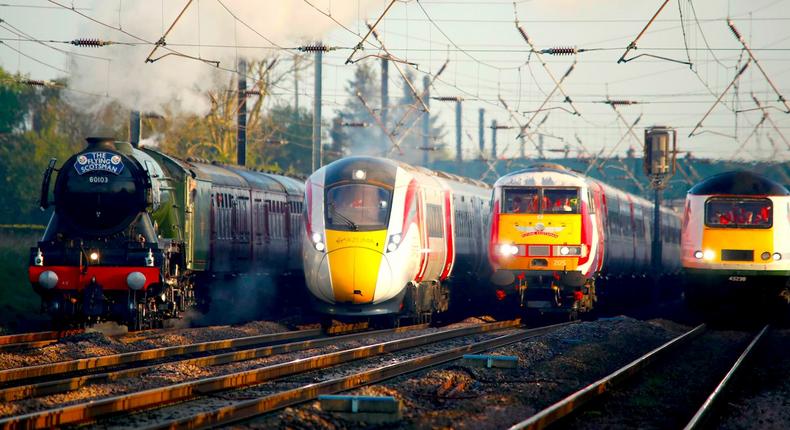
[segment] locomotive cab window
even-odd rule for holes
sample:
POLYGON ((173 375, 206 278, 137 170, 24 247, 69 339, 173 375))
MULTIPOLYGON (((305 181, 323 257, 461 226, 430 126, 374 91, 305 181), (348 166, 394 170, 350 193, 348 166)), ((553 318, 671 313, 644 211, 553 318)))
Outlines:
POLYGON ((546 206, 542 211, 549 213, 558 213, 575 214, 579 213, 579 190, 576 188, 565 188, 561 189, 543 189, 543 202, 546 206))
POLYGON ((579 202, 579 188, 514 188, 504 190, 504 202, 503 213, 524 213, 528 214, 551 213, 555 213, 576 214, 580 213, 579 202))
POLYGON ((385 229, 389 215, 391 199, 391 191, 374 185, 366 184, 349 184, 332 187, 326 191, 326 222, 328 228, 338 230, 378 230, 385 229))
POLYGON ((540 190, 537 188, 512 188, 504 190, 504 206, 501 211, 504 213, 519 213, 536 214, 540 213, 540 190))
POLYGON ((713 197, 707 200, 705 206, 705 223, 707 227, 722 228, 748 228, 767 229, 772 227, 772 201, 766 198, 760 199, 728 198, 713 197))

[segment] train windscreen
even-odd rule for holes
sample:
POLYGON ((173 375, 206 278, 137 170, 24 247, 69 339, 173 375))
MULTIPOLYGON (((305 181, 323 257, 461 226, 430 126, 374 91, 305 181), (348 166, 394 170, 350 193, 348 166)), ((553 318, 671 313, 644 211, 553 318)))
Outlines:
POLYGON ((360 230, 377 230, 386 229, 390 210, 391 196, 391 191, 374 185, 366 184, 348 184, 332 187, 326 191, 326 225, 328 229, 353 231, 360 230))
POLYGON ((529 214, 554 213, 575 214, 579 213, 579 188, 547 188, 526 187, 522 188, 512 188, 504 190, 504 203, 502 213, 516 213, 529 214))
POLYGON ((770 199, 750 199, 728 198, 712 198, 707 200, 705 207, 705 223, 707 227, 722 228, 759 228, 766 229, 772 227, 772 203, 770 199))

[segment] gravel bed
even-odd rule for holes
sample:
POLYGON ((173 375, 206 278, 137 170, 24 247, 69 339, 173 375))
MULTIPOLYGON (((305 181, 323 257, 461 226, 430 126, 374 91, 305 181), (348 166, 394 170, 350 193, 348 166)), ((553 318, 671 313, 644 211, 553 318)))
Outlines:
POLYGON ((790 429, 790 328, 769 333, 755 352, 750 361, 743 364, 748 367, 733 381, 734 385, 725 398, 727 407, 723 408, 721 417, 712 423, 712 428, 727 429, 790 429))
MULTIPOLYGON (((386 428, 418 428, 497 429, 509 426, 531 415, 568 394, 628 363, 646 352, 689 329, 683 326, 664 320, 640 321, 625 317, 615 317, 563 327, 549 334, 492 351, 492 354, 518 356, 518 369, 488 369, 473 367, 456 362, 428 371, 396 378, 383 384, 373 385, 354 390, 348 394, 393 396, 402 401, 404 408, 404 419, 396 425, 388 424, 386 428)), ((321 410, 318 402, 310 402, 304 405, 290 408, 245 423, 242 427, 251 428, 325 429, 370 428, 367 423, 354 421, 321 410)))
POLYGON ((366 335, 337 344, 300 351, 222 365, 203 367, 176 362, 161 364, 136 378, 127 378, 112 382, 86 386, 71 392, 0 404, 0 416, 16 415, 61 406, 168 385, 181 382, 253 369, 298 359, 376 343, 446 330, 456 327, 473 325, 473 322, 462 322, 449 327, 425 329, 386 334, 366 335))
POLYGON ((87 332, 65 337, 50 345, 29 350, 8 352, 0 352, 0 369, 16 368, 83 358, 101 356, 163 347, 250 336, 269 334, 288 331, 287 327, 277 322, 263 321, 256 321, 237 326, 225 326, 164 330, 146 333, 111 336, 98 332, 87 332))
POLYGON ((269 395, 274 393, 292 389, 309 384, 347 376, 367 370, 398 363, 410 359, 461 346, 490 339, 515 332, 515 330, 505 330, 497 332, 468 336, 374 357, 311 372, 298 374, 244 389, 217 393, 207 397, 151 411, 147 411, 131 415, 104 420, 95 428, 137 428, 151 425, 164 419, 171 419, 187 417, 199 412, 245 400, 269 395))
POLYGON ((686 345, 674 350, 669 358, 655 363, 621 388, 617 388, 604 398, 584 409, 577 415, 562 423, 558 428, 589 429, 612 428, 683 428, 720 381, 752 338, 754 333, 739 331, 707 331, 686 345))

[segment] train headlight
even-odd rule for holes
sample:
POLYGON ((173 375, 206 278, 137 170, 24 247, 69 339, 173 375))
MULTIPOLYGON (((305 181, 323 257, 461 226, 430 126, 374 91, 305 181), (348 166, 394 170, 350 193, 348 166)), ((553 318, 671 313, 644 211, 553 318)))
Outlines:
POLYGON ((48 270, 41 273, 38 278, 38 283, 43 287, 47 289, 52 289, 57 285, 58 281, 58 277, 56 273, 50 270, 48 270))
POLYGON ((99 253, 95 251, 90 253, 89 257, 92 262, 97 262, 99 258, 99 253))
POLYGON ((37 252, 36 256, 34 258, 34 265, 37 266, 43 266, 44 260, 43 255, 40 249, 38 249, 37 252))
POLYGON ((519 250, 517 246, 510 244, 504 244, 500 245, 499 250, 500 254, 504 256, 514 256, 518 254, 519 250))
POLYGON ((706 260, 712 260, 715 258, 715 254, 714 251, 710 250, 705 250, 703 254, 703 258, 706 260))
POLYGON ((773 255, 773 259, 774 261, 778 261, 782 259, 782 254, 777 252, 776 251, 773 255))
POLYGON ((313 233, 311 236, 311 240, 313 241, 314 247, 317 251, 322 252, 326 249, 326 247, 323 241, 323 236, 319 233, 313 233))
POLYGON ((558 256, 556 255, 563 256, 582 256, 583 252, 583 246, 570 246, 565 245, 561 246, 553 246, 553 255, 558 256))
POLYGON ((366 178, 366 171, 361 169, 358 169, 353 171, 353 176, 352 174, 353 179, 358 180, 365 180, 366 178))
POLYGON ((764 260, 769 260, 771 257, 771 253, 766 251, 761 254, 761 259, 764 260))
POLYGON ((397 250, 402 238, 400 234, 391 235, 386 248, 387 252, 393 252, 397 250))
POLYGON ((694 256, 697 259, 703 259, 704 255, 703 251, 697 250, 699 251, 695 251, 694 256))
POLYGON ((146 280, 145 276, 140 272, 136 271, 128 274, 126 280, 127 284, 129 288, 136 291, 141 289, 144 287, 146 280))

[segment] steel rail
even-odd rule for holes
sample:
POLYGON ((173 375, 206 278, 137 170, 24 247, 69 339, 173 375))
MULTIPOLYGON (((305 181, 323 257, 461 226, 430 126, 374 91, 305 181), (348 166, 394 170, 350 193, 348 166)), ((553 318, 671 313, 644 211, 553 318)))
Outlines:
POLYGON ((728 384, 744 362, 752 352, 756 346, 768 331, 771 326, 765 325, 757 334, 741 354, 727 373, 695 414, 690 420, 684 428, 684 430, 693 430, 701 427, 715 406, 717 400, 728 384))
POLYGON ((87 402, 0 419, 0 429, 28 429, 57 427, 89 421, 109 415, 139 410, 192 399, 214 393, 255 385, 270 380, 286 376, 315 370, 459 337, 518 327, 520 320, 503 322, 482 324, 384 342, 291 361, 225 375, 210 377, 106 398, 87 402))
POLYGON ((39 377, 66 374, 71 372, 91 370, 114 366, 148 361, 195 353, 250 346, 273 342, 318 336, 322 333, 321 329, 309 329, 270 334, 252 336, 196 343, 187 345, 173 346, 116 354, 65 361, 18 368, 0 370, 0 383, 5 383, 39 377))
POLYGON ((440 365, 461 358, 465 354, 473 354, 505 346, 545 334, 559 328, 577 322, 567 322, 553 325, 531 329, 520 330, 516 333, 500 336, 495 338, 445 350, 354 374, 304 386, 263 397, 243 401, 232 405, 219 408, 212 411, 202 412, 189 417, 165 422, 143 428, 147 430, 158 429, 195 429, 225 425, 314 399, 323 394, 331 394, 356 388, 440 365))
POLYGON ((533 416, 510 427, 510 430, 531 429, 542 429, 566 416, 591 400, 609 391, 615 386, 635 375, 650 364, 670 351, 694 338, 706 330, 706 326, 702 324, 693 329, 665 343, 640 357, 623 367, 542 410, 533 416))
MULTIPOLYGON (((256 348, 167 362, 167 364, 188 364, 198 366, 212 366, 262 358, 280 354, 299 351, 326 346, 353 339, 377 335, 403 332, 428 328, 429 324, 422 324, 390 329, 373 331, 312 339, 256 348)), ((28 398, 61 393, 76 390, 89 384, 112 382, 127 378, 138 377, 155 368, 166 363, 159 363, 153 365, 80 376, 0 389, 0 401, 16 401, 28 398)), ((339 328, 332 331, 337 333, 339 328)))
POLYGON ((0 345, 22 344, 31 342, 42 341, 56 340, 66 336, 78 334, 85 332, 83 329, 77 329, 73 330, 51 331, 33 332, 0 336, 0 345))

